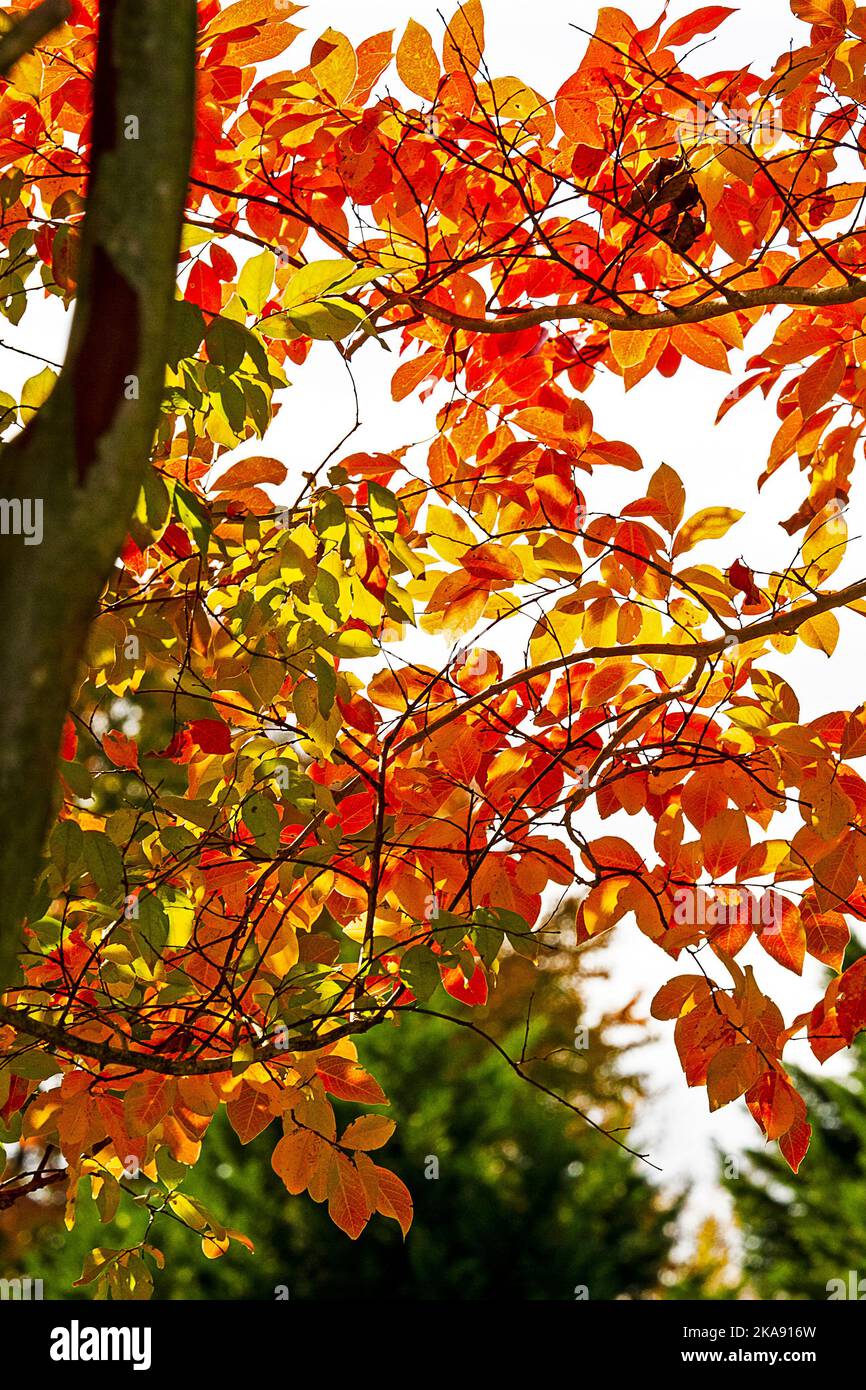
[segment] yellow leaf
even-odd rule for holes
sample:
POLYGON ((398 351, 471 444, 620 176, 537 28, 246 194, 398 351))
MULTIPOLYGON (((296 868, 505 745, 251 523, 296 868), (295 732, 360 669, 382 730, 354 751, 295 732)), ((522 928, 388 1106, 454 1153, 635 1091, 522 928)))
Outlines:
POLYGON ((803 563, 810 568, 818 571, 818 576, 808 575, 810 582, 814 582, 816 577, 823 579, 836 569, 844 556, 848 535, 847 523, 838 502, 834 499, 818 513, 807 529, 802 550, 803 563))
POLYGON ((270 251, 266 250, 246 261, 240 273, 238 281, 238 294, 250 313, 259 314, 270 294, 274 278, 275 258, 270 251))
POLYGON ((440 68, 429 31, 411 18, 397 50, 396 61, 397 71, 401 80, 410 91, 427 101, 435 101, 440 79, 440 68))
POLYGON ((26 425, 32 418, 33 412, 41 406, 52 392, 58 375, 46 367, 37 374, 26 381, 22 387, 21 400, 21 408, 22 423, 26 425))
POLYGON ((720 506, 701 509, 690 517, 679 530, 674 543, 673 552, 674 557, 690 549, 700 541, 722 537, 743 516, 743 512, 735 509, 720 506))
POLYGON ((834 652, 839 636, 839 623, 834 614, 827 612, 807 621, 799 629, 799 634, 802 640, 808 647, 822 651, 829 656, 834 652))
POLYGON ((615 645, 617 640, 618 605, 615 598, 598 598, 588 607, 584 619, 582 637, 584 647, 588 648, 598 646, 605 647, 615 645))
POLYGON ((446 71, 473 74, 479 69, 484 47, 484 19, 482 7, 478 0, 467 0, 457 11, 448 25, 443 45, 443 63, 446 71))
POLYGON ((316 42, 311 53, 311 66, 314 78, 321 90, 339 106, 345 103, 354 86, 357 75, 357 57, 350 41, 345 35, 329 27, 316 42))

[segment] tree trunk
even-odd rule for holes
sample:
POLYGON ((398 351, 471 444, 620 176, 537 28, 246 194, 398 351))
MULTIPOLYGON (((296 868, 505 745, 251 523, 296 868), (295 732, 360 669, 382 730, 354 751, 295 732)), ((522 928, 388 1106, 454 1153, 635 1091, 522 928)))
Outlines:
POLYGON ((175 292, 177 260, 193 133, 196 0, 103 0, 94 91, 93 141, 77 300, 66 361, 53 393, 24 432, 0 453, 0 499, 42 499, 42 543, 28 544, 22 535, 0 536, 0 990, 9 985, 49 817, 61 731, 88 627, 124 539, 149 461, 164 382, 169 317, 175 292))

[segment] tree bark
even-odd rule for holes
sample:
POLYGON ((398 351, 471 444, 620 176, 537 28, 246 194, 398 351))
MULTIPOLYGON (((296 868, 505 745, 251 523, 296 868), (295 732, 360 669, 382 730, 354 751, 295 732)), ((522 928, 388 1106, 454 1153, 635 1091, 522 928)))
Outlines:
POLYGON ((0 535, 0 991, 10 983, 50 812, 61 732, 88 628, 123 541, 146 472, 159 415, 194 122, 195 0, 102 0, 94 94, 92 148, 77 297, 67 358, 53 393, 20 436, 0 452, 0 499, 42 499, 42 544, 25 544, 24 536, 0 535))

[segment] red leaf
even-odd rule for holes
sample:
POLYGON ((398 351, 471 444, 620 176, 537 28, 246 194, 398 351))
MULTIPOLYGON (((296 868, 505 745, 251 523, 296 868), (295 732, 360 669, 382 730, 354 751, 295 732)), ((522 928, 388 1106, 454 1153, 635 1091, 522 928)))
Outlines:
POLYGON ((75 758, 77 750, 77 734, 74 721, 71 716, 67 716, 65 721, 61 740, 60 755, 63 760, 70 761, 75 758))
POLYGON ((793 1172, 797 1173, 801 1163, 808 1149, 812 1132, 811 1126, 803 1119, 797 1119, 786 1133, 780 1137, 779 1144, 780 1151, 793 1172))
POLYGON ((188 728, 184 727, 176 732, 168 745, 162 750, 152 755, 158 758, 169 759, 176 762, 188 762, 192 754, 192 742, 188 728))
POLYGON ((755 584, 753 572, 739 558, 730 568, 727 573, 727 577, 733 588, 743 593, 748 604, 761 604, 761 595, 755 584))
POLYGON ((444 989, 451 997, 470 1006, 482 1006, 487 1002, 488 990, 486 975, 482 966, 477 964, 470 979, 467 981, 460 966, 446 968, 440 967, 440 972, 444 989))
POLYGON ((187 558, 193 554, 193 546, 187 533, 175 522, 171 522, 166 528, 158 543, 158 548, 173 559, 182 559, 187 558))
POLYGON ((231 737, 231 732, 228 725, 221 720, 202 719, 193 721, 189 725, 189 735, 193 742, 205 753, 226 754, 232 752, 231 737))
POLYGON ((212 267, 199 259, 193 266, 188 279, 184 298, 210 313, 218 314, 222 305, 222 298, 220 281, 212 267))
POLYGON ((237 266, 232 256, 220 245, 212 244, 209 252, 211 264, 218 277, 223 281, 233 280, 237 273, 237 266))

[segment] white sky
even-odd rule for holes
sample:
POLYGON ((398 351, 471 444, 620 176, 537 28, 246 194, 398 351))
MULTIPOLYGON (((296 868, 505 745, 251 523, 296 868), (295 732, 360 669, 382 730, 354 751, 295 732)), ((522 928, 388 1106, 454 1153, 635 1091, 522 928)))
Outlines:
MULTIPOLYGON (((729 534, 727 551, 713 542, 712 563, 729 563, 741 553, 752 567, 763 571, 789 562, 792 542, 777 524, 801 502, 806 484, 792 463, 780 471, 759 497, 755 487, 778 422, 757 392, 739 404, 717 428, 711 423, 732 380, 685 363, 671 381, 654 375, 626 396, 619 378, 601 375, 588 396, 599 433, 633 443, 651 472, 663 459, 677 469, 687 485, 687 513, 714 503, 742 508, 747 515, 729 534)), ((709 1116, 705 1090, 687 1091, 673 1044, 673 1025, 654 1026, 656 1040, 641 1053, 655 1095, 643 1114, 638 1137, 671 1184, 698 1180, 695 1213, 715 1207, 713 1143, 730 1153, 761 1138, 741 1103, 709 1116)), ((486 19, 488 63, 494 75, 518 74, 549 97, 577 65, 585 42, 569 22, 593 29, 598 7, 583 0, 487 0, 486 19)), ((294 383, 263 446, 257 440, 240 452, 273 454, 289 464, 292 478, 317 465, 353 424, 355 402, 344 364, 331 346, 319 344, 303 368, 290 370, 294 383)), ((352 361, 361 404, 361 427, 344 450, 383 450, 434 437, 438 395, 424 405, 412 399, 395 406, 390 397, 390 378, 397 361, 371 342, 352 361)), ((314 0, 298 18, 308 31, 274 68, 300 64, 314 38, 329 25, 343 31, 355 42, 379 30, 395 28, 398 39, 410 15, 430 29, 437 41, 442 31, 441 0, 314 0)), ((792 38, 801 43, 806 32, 783 0, 753 0, 730 18, 695 61, 697 70, 742 66, 744 54, 762 72, 792 38)), ((776 668, 796 687, 807 718, 828 706, 853 708, 863 700, 863 662, 853 618, 849 618, 833 660, 801 648, 795 658, 777 659, 776 668)), ((647 1002, 659 986, 681 969, 631 926, 619 927, 609 954, 611 984, 596 990, 592 1005, 622 1004, 638 991, 647 1002)), ((740 959, 752 961, 763 988, 777 999, 788 1017, 815 1001, 823 972, 815 968, 801 981, 774 964, 754 943, 740 959)), ((34 307, 19 329, 4 327, 0 339, 61 361, 66 327, 54 306, 34 307)), ((609 509, 636 494, 636 477, 608 468, 588 483, 589 505, 609 509)), ((12 392, 40 367, 0 349, 1 385, 12 392)), ((862 577, 863 545, 855 541, 834 583, 862 577)), ((622 0, 621 7, 640 23, 653 21, 660 6, 643 0, 622 0)), ((604 826, 643 847, 636 821, 623 817, 621 826, 610 820, 604 826)), ((864 503, 856 494, 849 517, 853 537, 866 527, 864 503)), ((670 4, 669 19, 677 18, 698 4, 670 4)), ((391 71, 387 85, 399 95, 401 86, 391 71)), ((812 1054, 801 1044, 805 1065, 812 1054)))

